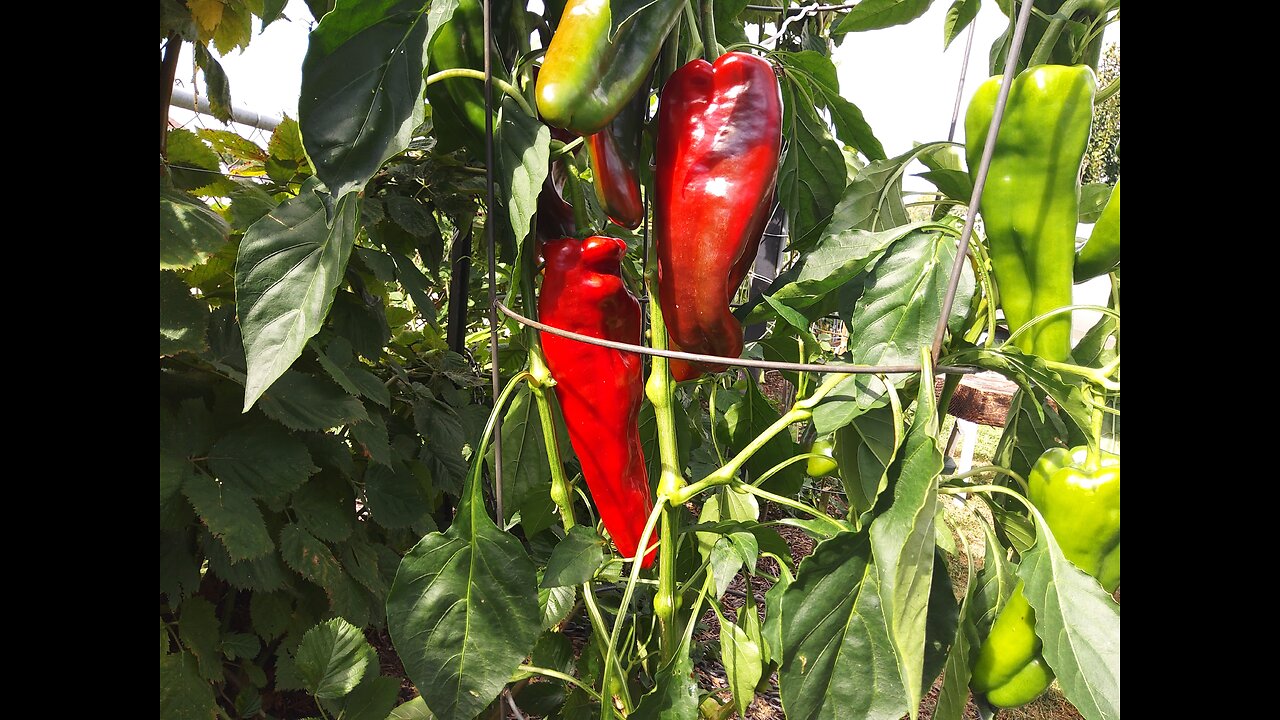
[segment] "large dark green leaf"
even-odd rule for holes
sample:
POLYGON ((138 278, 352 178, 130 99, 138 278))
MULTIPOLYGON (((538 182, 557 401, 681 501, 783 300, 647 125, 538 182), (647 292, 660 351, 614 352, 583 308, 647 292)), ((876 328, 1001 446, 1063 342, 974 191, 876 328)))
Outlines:
POLYGON ((220 625, 213 604, 199 596, 187 598, 179 609, 178 631, 184 647, 194 654, 198 662, 198 669, 202 677, 209 680, 221 681, 223 677, 219 648, 220 642, 220 625))
POLYGON ((202 43, 194 43, 194 56, 196 64, 203 71, 210 108, 215 118, 225 123, 231 120, 231 98, 228 77, 222 67, 202 43))
POLYGON ((935 558, 935 518, 938 507, 938 476, 943 466, 943 458, 937 444, 938 427, 932 374, 926 374, 921 381, 913 420, 904 443, 897 474, 892 505, 873 522, 869 532, 880 583, 879 590, 890 638, 893 644, 912 717, 916 715, 921 697, 928 601, 935 558))
POLYGON ((718 42, 725 46, 747 41, 744 22, 738 19, 746 8, 749 0, 720 0, 714 4, 714 23, 718 42))
POLYGON ((275 548, 266 527, 260 510, 247 490, 234 485, 224 485, 202 472, 197 472, 188 477, 182 488, 198 514, 213 535, 220 539, 233 561, 256 558, 271 552, 275 548))
MULTIPOLYGON (((872 232, 850 227, 840 228, 832 224, 811 250, 803 255, 797 263, 776 278, 765 294, 793 308, 805 308, 818 302, 831 293, 837 291, 862 272, 890 245, 917 228, 920 224, 910 224, 882 231, 872 232)), ((760 304, 746 318, 746 322, 756 322, 767 318, 773 314, 773 309, 767 304, 760 304)))
POLYGON ((352 346, 345 338, 337 337, 322 351, 312 342, 312 348, 321 365, 329 375, 336 382, 349 394, 363 396, 386 408, 390 408, 390 392, 380 379, 356 360, 352 346))
POLYGON ((815 236, 830 220, 846 180, 844 161, 839 144, 831 135, 827 125, 817 113, 813 98, 805 83, 787 75, 792 81, 783 83, 784 110, 783 135, 786 140, 786 149, 779 168, 778 199, 787 212, 788 223, 792 244, 801 244, 811 235, 815 236))
MULTIPOLYGON (((774 55, 790 73, 799 73, 812 83, 811 88, 829 111, 837 134, 844 143, 860 151, 870 160, 881 160, 886 157, 883 147, 858 107, 841 95, 836 69, 830 58, 816 51, 804 51, 796 53, 781 52, 774 55)), ((717 12, 721 6, 717 3, 717 12)))
MULTIPOLYGON (((320 539, 332 542, 343 542, 352 535, 355 516, 355 498, 348 481, 336 473, 325 472, 305 483, 290 499, 290 508, 302 527, 320 539)), ((361 547, 350 543, 347 548, 361 547)))
POLYGON ((533 217, 537 210, 537 200, 547 174, 550 142, 551 138, 549 128, 520 109, 513 99, 504 95, 501 101, 501 108, 495 128, 495 146, 498 152, 499 182, 506 192, 509 216, 517 244, 521 243, 530 230, 533 217))
POLYGON ((799 573, 781 597, 780 650, 772 651, 783 660, 778 676, 784 710, 789 720, 832 720, 861 717, 870 720, 898 720, 907 709, 877 590, 876 573, 871 561, 871 548, 867 534, 841 533, 815 547, 814 554, 801 564, 799 573))
POLYGON ((262 396, 261 409, 266 416, 294 430, 326 430, 350 423, 368 421, 368 415, 362 403, 356 398, 346 394, 339 388, 328 381, 316 376, 290 370, 284 373, 262 396))
MULTIPOLYGON (((918 365, 920 349, 932 346, 956 256, 957 242, 952 235, 918 229, 895 243, 876 265, 865 283, 864 291, 845 320, 850 340, 849 352, 855 362, 873 365, 918 365)), ((869 409, 884 402, 879 380, 867 375, 854 375, 841 383, 815 412, 815 425, 820 433, 834 430, 869 409)), ((976 286, 972 271, 966 263, 948 325, 954 331, 963 321, 976 286)), ((891 375, 889 380, 899 383, 905 378, 901 375, 891 375)))
POLYGON ((253 496, 269 500, 281 499, 302 485, 318 468, 314 466, 305 444, 278 425, 259 421, 238 426, 216 443, 210 452, 209 465, 223 485, 234 484, 250 492, 253 496))
POLYGON ((342 278, 355 238, 358 203, 352 198, 340 199, 333 225, 327 224, 318 182, 314 178, 305 182, 299 195, 285 202, 247 229, 236 263, 237 308, 248 367, 244 406, 246 410, 292 365, 309 339, 321 328, 342 278))
POLYGON ((880 29, 908 23, 923 15, 929 8, 933 0, 863 0, 854 7, 833 30, 833 34, 880 29))
MULTIPOLYGON (((723 617, 720 620, 720 630, 721 656, 735 705, 741 715, 746 716, 747 708, 754 696, 754 690, 761 678, 763 669, 760 643, 749 635, 742 627, 723 617)), ((750 607, 750 617, 756 619, 755 609, 750 607)))
POLYGON ((365 473, 366 494, 373 518, 378 524, 391 529, 411 527, 423 522, 429 516, 430 504, 427 489, 408 467, 396 462, 391 468, 378 464, 368 466, 365 473))
POLYGON ((547 588, 578 585, 591 580, 604 558, 604 542, 592 528, 578 525, 571 528, 565 538, 553 550, 540 586, 547 588))
POLYGON ((313 628, 306 633, 294 657, 297 669, 308 692, 317 697, 327 699, 343 697, 355 689, 371 666, 377 671, 377 655, 359 628, 353 626, 341 618, 334 618, 313 628))
POLYGON ((185 193, 162 187, 160 191, 160 270, 190 268, 202 263, 226 242, 228 235, 228 226, 225 220, 205 204, 185 193))
MULTIPOLYGON (((780 413, 772 407, 755 383, 750 383, 742 399, 726 412, 725 419, 729 432, 729 443, 734 450, 742 449, 780 418, 780 413)), ((776 465, 800 453, 799 447, 791 437, 789 430, 784 430, 773 437, 745 463, 744 468, 748 473, 751 481, 755 481, 776 465)), ((765 481, 762 487, 771 492, 790 497, 798 493, 805 477, 802 464, 793 463, 765 481)))
POLYGON ((400 678, 383 675, 370 675, 341 700, 331 700, 325 703, 333 712, 333 716, 339 717, 345 720, 386 720, 397 704, 400 688, 400 678))
POLYGON ((495 698, 532 647, 539 633, 541 617, 537 594, 535 568, 518 539, 500 530, 485 512, 480 483, 480 458, 475 458, 454 523, 446 533, 429 533, 404 557, 389 594, 387 604, 388 629, 409 677, 424 695, 432 712, 443 720, 471 720, 495 698))
POLYGON ((160 657, 160 702, 159 717, 163 720, 209 720, 217 709, 213 685, 201 678, 197 671, 195 658, 188 653, 176 653, 160 657))
POLYGON ((631 717, 635 720, 695 720, 698 716, 698 686, 693 673, 693 663, 690 653, 690 638, 686 636, 679 648, 675 650, 672 658, 658 670, 655 689, 643 697, 631 717))
MULTIPOLYGON (((550 497, 550 473, 548 456, 543 436, 538 406, 527 386, 522 386, 509 406, 502 424, 504 521, 508 521, 517 512, 521 512, 521 522, 527 536, 532 536, 554 523, 554 504, 550 497)), ((493 454, 487 459, 491 467, 493 454)))
POLYGON ((200 352, 207 347, 205 333, 209 314, 207 304, 191 295, 191 290, 187 283, 174 272, 160 271, 160 357, 173 355, 183 351, 200 352))
POLYGON ((448 21, 457 5, 456 0, 429 3, 422 0, 340 0, 312 31, 302 67, 302 84, 299 101, 299 123, 307 152, 321 178, 338 199, 363 188, 385 159, 405 149, 424 116, 425 67, 428 46, 439 26, 448 21))
POLYGON ((1089 720, 1118 720, 1120 713, 1120 608, 1094 579, 1077 568, 1065 558, 1046 524, 1036 515, 1037 541, 1023 556, 1017 572, 1024 582, 1024 593, 1036 616, 1036 633, 1044 641, 1043 655, 1054 671, 1066 697, 1089 720))
POLYGON ((850 509, 850 518, 856 520, 860 514, 874 507, 879 494, 888 487, 888 472, 902 440, 902 419, 893 407, 887 405, 870 409, 836 431, 833 452, 850 509))

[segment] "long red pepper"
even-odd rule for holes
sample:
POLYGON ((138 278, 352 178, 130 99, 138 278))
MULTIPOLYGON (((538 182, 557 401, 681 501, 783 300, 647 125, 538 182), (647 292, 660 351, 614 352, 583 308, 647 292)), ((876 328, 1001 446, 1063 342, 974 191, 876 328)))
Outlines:
MULTIPOLYGON (((571 442, 581 462, 585 480, 605 526, 623 556, 633 557, 653 504, 638 429, 638 420, 643 395, 642 358, 638 353, 625 352, 543 333, 540 338, 548 366, 556 381, 555 390, 565 418, 571 442)), ((642 315, 638 299, 626 288, 619 271, 626 244, 618 238, 594 236, 581 241, 569 237, 544 244, 545 274, 539 299, 539 318, 550 326, 598 338, 637 344, 641 343, 642 315)), ((650 550, 641 561, 644 568, 652 565, 656 552, 650 550)))
MULTIPOLYGON (((730 52, 711 63, 696 59, 673 73, 664 85, 660 100, 656 163, 655 229, 657 242, 660 302, 673 349, 737 358, 743 349, 743 330, 728 305, 750 267, 769 217, 781 150, 782 107, 779 84, 770 63, 747 53, 730 52)), ((677 381, 697 376, 701 371, 724 371, 725 365, 693 365, 673 360, 670 370, 677 381)))

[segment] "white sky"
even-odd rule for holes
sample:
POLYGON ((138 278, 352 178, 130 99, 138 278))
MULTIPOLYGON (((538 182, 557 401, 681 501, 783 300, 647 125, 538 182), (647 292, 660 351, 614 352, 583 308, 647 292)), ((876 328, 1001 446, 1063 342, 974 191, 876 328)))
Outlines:
MULTIPOLYGON (((942 47, 942 25, 950 0, 936 0, 926 15, 907 25, 848 35, 835 54, 842 94, 860 107, 890 157, 910 149, 912 143, 946 139, 954 102, 967 29, 944 54, 942 47)), ((303 0, 290 0, 283 17, 252 38, 248 49, 219 59, 229 77, 233 104, 264 114, 296 117, 301 63, 306 51, 307 35, 314 23, 303 0)), ((993 2, 987 1, 975 21, 977 27, 955 140, 963 141, 963 112, 974 89, 987 77, 988 49, 1008 22, 993 2)), ((190 89, 193 65, 189 44, 183 50, 178 69, 178 83, 190 89)), ((1119 22, 1106 29, 1106 42, 1119 41, 1119 22)), ((175 109, 174 118, 184 122, 191 114, 175 109)), ((541 5, 540 0, 531 0, 531 6, 541 5)), ((204 120, 209 127, 217 121, 204 120)))

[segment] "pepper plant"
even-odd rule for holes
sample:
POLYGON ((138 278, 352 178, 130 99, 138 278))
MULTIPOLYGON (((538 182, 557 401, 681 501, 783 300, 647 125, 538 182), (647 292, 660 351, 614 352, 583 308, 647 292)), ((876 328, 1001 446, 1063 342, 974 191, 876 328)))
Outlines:
MULTIPOLYGON (((480 0, 343 0, 308 3, 317 20, 304 61, 298 120, 282 123, 265 149, 225 131, 161 131, 161 717, 288 716, 298 701, 322 717, 501 717, 512 707, 539 717, 721 718, 743 714, 775 674, 787 718, 912 718, 936 686, 936 718, 961 718, 971 695, 983 711, 1030 701, 1053 680, 1086 718, 1119 718, 1118 452, 1102 431, 1119 407, 1118 191, 1095 187, 1081 204, 1078 177, 1091 108, 1119 87, 1092 88, 1102 28, 1119 18, 1119 2, 1037 2, 1022 50, 1009 52, 1019 4, 1004 4, 1011 28, 992 50, 993 73, 1067 73, 1079 83, 1037 83, 1046 101, 1011 92, 995 144, 986 141, 1001 83, 969 108, 968 147, 937 140, 890 158, 855 104, 840 92, 831 53, 843 37, 916 20, 930 3, 898 2, 780 13, 732 2, 548 2, 541 13, 494 0, 488 49, 480 0), (946 475, 939 428, 962 371, 995 370, 1019 385, 993 465, 946 475), (744 304, 731 305, 771 218, 785 218, 790 266, 744 304), (1098 323, 1072 346, 1068 332, 1072 275, 1110 275, 1114 292, 1098 323), (793 400, 777 407, 750 372, 728 368, 737 356, 795 364, 781 372, 793 400), (398 683, 376 671, 370 640, 385 631, 420 697, 403 703, 398 683), (944 506, 963 493, 983 537, 955 543, 944 506), (514 315, 593 338, 650 346, 654 356, 541 332, 514 315), (838 355, 813 336, 815 321, 842 320, 850 341, 838 355), (701 688, 693 675, 696 657, 720 659, 727 687, 701 688), (938 193, 906 203, 903 178, 917 161, 938 193), (990 167, 981 231, 965 221, 982 164, 990 167), (1072 252, 1076 222, 1102 216, 1078 264, 1072 252), (838 512, 803 502, 815 489, 840 491, 838 512), (814 541, 813 553, 797 558, 786 538, 800 532, 814 541), (764 336, 744 344, 743 325, 766 325, 764 336), (1068 122, 1070 143, 1039 129, 1068 122), (725 360, 663 356, 682 349, 725 360), (833 472, 839 488, 805 475, 833 472), (493 86, 486 111, 485 50, 493 86), (1054 225, 1041 243, 1034 219, 1054 225), (953 580, 948 557, 968 569, 953 580), (493 273, 470 272, 473 256, 493 273)), ((284 3, 165 1, 160 26, 169 43, 192 42, 219 112, 228 112, 232 93, 215 57, 248 41, 244 27, 278 20, 284 3)), ((978 2, 957 0, 943 32, 948 43, 976 16, 978 2)))

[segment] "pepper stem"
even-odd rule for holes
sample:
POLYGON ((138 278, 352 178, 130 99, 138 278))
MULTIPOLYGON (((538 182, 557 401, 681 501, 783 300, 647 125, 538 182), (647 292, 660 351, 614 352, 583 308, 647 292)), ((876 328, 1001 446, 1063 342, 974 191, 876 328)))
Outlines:
POLYGON ((701 0, 701 11, 703 46, 703 56, 709 62, 714 63, 721 54, 721 47, 717 40, 714 16, 714 0, 701 0))
MULTIPOLYGON (((679 463, 678 450, 673 408, 673 385, 667 357, 654 356, 645 392, 655 409, 661 468, 657 491, 658 503, 662 511, 659 544, 659 586, 654 601, 654 609, 662 628, 661 656, 664 662, 670 659, 680 646, 679 630, 674 622, 678 603, 676 592, 675 563, 676 557, 674 507, 669 507, 665 499, 678 492, 685 484, 679 463)), ((646 282, 648 291, 650 316, 650 346, 656 349, 667 349, 668 341, 661 305, 654 300, 658 297, 656 243, 650 243, 646 282)))

